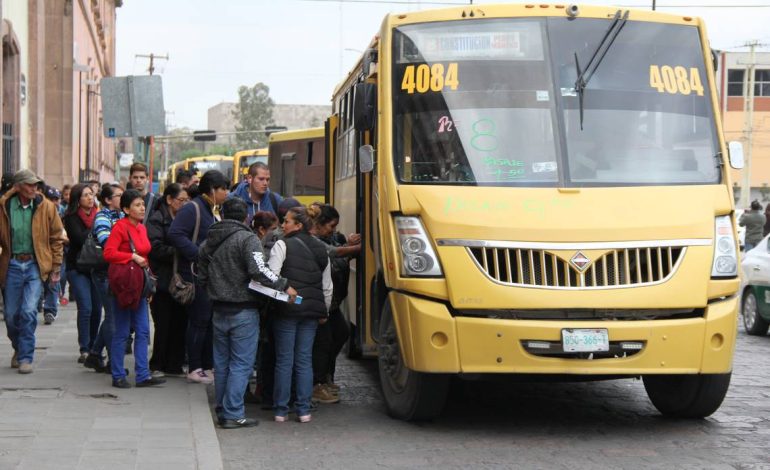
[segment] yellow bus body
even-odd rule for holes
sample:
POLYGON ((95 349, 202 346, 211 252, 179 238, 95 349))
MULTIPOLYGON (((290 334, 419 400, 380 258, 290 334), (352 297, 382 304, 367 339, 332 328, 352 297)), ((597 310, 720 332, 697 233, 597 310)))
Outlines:
POLYGON ((238 183, 245 180, 248 175, 248 169, 253 163, 260 162, 267 164, 268 162, 268 149, 266 146, 265 148, 257 149, 244 150, 236 152, 233 157, 233 167, 237 175, 237 180, 233 183, 238 183))
MULTIPOLYGON (((719 154, 719 181, 712 184, 543 187, 471 185, 411 184, 400 181, 392 157, 396 155, 393 111, 394 93, 414 85, 393 76, 394 28, 423 23, 435 27, 441 23, 530 18, 566 18, 564 6, 538 5, 477 5, 387 16, 369 49, 376 51, 376 63, 362 72, 363 58, 333 93, 333 115, 326 124, 329 197, 341 215, 339 232, 361 232, 364 238, 362 255, 352 263, 352 275, 345 306, 363 355, 380 353, 381 379, 385 370, 400 370, 404 391, 385 393, 390 413, 402 418, 420 417, 419 405, 400 409, 398 394, 413 393, 405 371, 394 362, 383 365, 382 353, 391 345, 381 337, 385 309, 392 312, 400 358, 407 370, 425 373, 420 380, 434 380, 434 374, 520 374, 613 377, 636 376, 730 374, 736 340, 739 276, 711 277, 715 248, 715 218, 733 214, 733 196, 711 62, 705 28, 700 19, 631 9, 627 21, 687 26, 697 29, 701 47, 691 52, 706 64, 702 83, 719 154), (443 275, 425 278, 406 275, 394 216, 419 216, 438 260, 443 275), (609 343, 642 345, 640 350, 598 359, 591 355, 539 354, 537 348, 561 343, 564 330, 607 329, 609 343), (353 127, 353 88, 362 82, 376 85, 376 128, 362 133, 353 127), (602 277, 611 276, 605 263, 634 255, 651 271, 637 276, 658 281, 611 286, 602 277), (555 265, 569 266, 579 252, 592 262, 585 272, 593 286, 554 286, 555 265), (542 285, 509 282, 523 265, 534 266, 540 256, 542 272, 528 274, 545 279, 542 285), (376 163, 371 174, 357 171, 359 145, 372 143, 376 163), (679 311, 691 313, 650 319, 613 316, 615 312, 679 311), (570 312, 597 311, 596 319, 570 319, 570 312), (662 276, 667 256, 672 270, 662 276)), ((579 6, 579 19, 612 19, 617 7, 579 6)), ((681 415, 696 414, 692 407, 677 409, 681 415)), ((586 110, 586 127, 591 125, 591 114, 586 110)))
POLYGON ((271 180, 271 190, 280 194, 284 197, 293 197, 306 206, 314 202, 325 202, 325 169, 324 142, 324 127, 313 128, 285 131, 273 133, 269 136, 268 143, 269 164, 271 180))

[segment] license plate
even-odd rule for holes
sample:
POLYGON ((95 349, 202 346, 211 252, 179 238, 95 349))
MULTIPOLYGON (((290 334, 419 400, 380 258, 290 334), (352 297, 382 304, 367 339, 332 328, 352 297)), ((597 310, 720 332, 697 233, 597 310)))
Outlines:
POLYGON ((562 329, 562 341, 563 351, 568 352, 590 352, 609 351, 609 346, 608 333, 607 329, 562 329))

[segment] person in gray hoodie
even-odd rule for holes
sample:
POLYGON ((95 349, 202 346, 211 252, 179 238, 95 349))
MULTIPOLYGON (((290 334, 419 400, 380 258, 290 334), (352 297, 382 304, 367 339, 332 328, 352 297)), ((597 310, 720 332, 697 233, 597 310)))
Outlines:
POLYGON ((742 214, 739 220, 739 225, 746 227, 745 241, 744 246, 744 251, 748 252, 760 242, 763 236, 763 229, 766 221, 766 217, 762 210, 761 204, 756 200, 751 202, 750 209, 742 214))
POLYGON ((212 225, 200 251, 198 267, 199 281, 206 290, 213 303, 213 325, 216 410, 220 426, 227 429, 257 426, 257 420, 245 417, 244 395, 255 359, 259 330, 259 311, 266 297, 248 288, 249 281, 255 280, 263 285, 289 294, 291 302, 296 299, 297 291, 288 286, 287 279, 274 274, 267 266, 259 239, 244 222, 248 215, 248 208, 242 200, 235 198, 226 200, 222 207, 223 220, 212 225))

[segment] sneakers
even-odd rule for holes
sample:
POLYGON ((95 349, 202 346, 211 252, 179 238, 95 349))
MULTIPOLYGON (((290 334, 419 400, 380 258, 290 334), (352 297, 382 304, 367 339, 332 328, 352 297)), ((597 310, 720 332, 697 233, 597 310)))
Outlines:
POLYGON ((276 416, 278 415, 274 416, 274 421, 280 423, 289 421, 287 416, 276 416))
POLYGON ((15 351, 14 353, 11 360, 11 368, 15 368, 18 369, 20 365, 17 357, 17 353, 15 351))
POLYGON ((120 378, 122 379, 113 380, 112 382, 112 386, 116 388, 127 389, 131 388, 131 387, 130 383, 124 378, 120 378))
POLYGON ((27 362, 23 362, 19 364, 18 374, 29 374, 33 372, 33 367, 31 363, 27 362))
POLYGON ((309 415, 303 415, 298 417, 298 422, 303 423, 307 423, 311 422, 312 418, 312 415, 308 414, 309 415))
POLYGON ((333 393, 338 394, 341 389, 341 387, 337 384, 329 382, 325 384, 327 389, 329 390, 333 393))
POLYGON ((162 371, 158 370, 154 370, 151 372, 151 376, 154 378, 163 378, 165 377, 165 373, 162 371))
POLYGON ((202 383, 207 385, 213 383, 213 378, 209 377, 202 369, 198 368, 187 375, 188 382, 202 383))
POLYGON ((88 355, 83 363, 84 367, 91 369, 97 372, 103 372, 105 367, 102 358, 95 354, 88 354, 88 355))
POLYGON ((85 352, 81 352, 77 361, 80 364, 84 364, 89 355, 85 352))
POLYGON ((328 404, 339 403, 340 399, 338 395, 335 394, 328 389, 325 384, 316 384, 313 389, 312 399, 321 403, 328 404))
POLYGON ((45 312, 44 315, 44 324, 46 325, 50 325, 54 322, 56 318, 53 313, 49 312, 45 312))
POLYGON ((166 380, 162 378, 154 377, 150 377, 149 379, 139 382, 136 383, 136 387, 138 388, 155 386, 163 384, 167 381, 166 380))
POLYGON ((241 418, 236 420, 225 419, 220 422, 220 427, 224 429, 234 429, 252 427, 256 426, 259 424, 258 420, 250 418, 241 418))

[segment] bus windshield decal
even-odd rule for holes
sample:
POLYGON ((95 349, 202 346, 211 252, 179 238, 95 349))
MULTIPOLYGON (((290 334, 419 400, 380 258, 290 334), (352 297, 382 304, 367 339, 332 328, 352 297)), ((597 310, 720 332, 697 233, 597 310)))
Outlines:
POLYGON ((682 66, 678 66, 674 67, 666 65, 662 66, 656 65, 650 65, 650 86, 655 89, 660 93, 679 94, 688 95, 693 91, 699 96, 703 96, 704 90, 698 69, 695 66, 688 69, 682 66))

